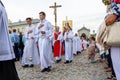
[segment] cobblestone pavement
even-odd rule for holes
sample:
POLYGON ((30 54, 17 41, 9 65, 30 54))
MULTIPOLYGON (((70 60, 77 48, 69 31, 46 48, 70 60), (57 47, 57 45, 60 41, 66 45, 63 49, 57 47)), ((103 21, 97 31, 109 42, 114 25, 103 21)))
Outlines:
MULTIPOLYGON (((22 68, 21 66, 21 62, 16 62, 16 66, 20 79, 23 80, 107 80, 105 79, 106 77, 106 76, 110 75, 104 71, 106 70, 103 69, 103 67, 105 63, 97 62, 93 64, 90 64, 87 59, 87 54, 88 53, 84 52, 83 53, 78 55, 74 57, 74 61, 72 63, 68 64, 64 64, 64 57, 62 58, 62 62, 53 64, 52 71, 50 72, 41 73, 40 71, 40 67, 39 65, 34 67, 35 68, 22 68)), ((98 53, 96 57, 97 59, 98 57, 98 53)))

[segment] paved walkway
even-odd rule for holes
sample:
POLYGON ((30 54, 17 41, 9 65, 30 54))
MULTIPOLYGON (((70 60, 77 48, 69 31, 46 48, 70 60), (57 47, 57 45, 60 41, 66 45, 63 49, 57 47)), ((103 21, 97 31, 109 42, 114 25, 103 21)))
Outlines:
MULTIPOLYGON (((54 64, 51 72, 47 73, 49 72, 41 73, 40 71, 40 67, 39 65, 34 67, 35 68, 25 68, 25 69, 21 67, 21 63, 19 62, 16 63, 16 65, 20 79, 23 80, 107 80, 105 79, 107 75, 103 68, 104 64, 105 63, 96 62, 98 63, 90 64, 87 60, 87 54, 88 53, 84 52, 83 53, 78 55, 74 57, 74 59, 73 63, 68 64, 64 64, 64 56, 62 62, 57 64, 54 64)), ((97 55, 96 58, 98 57, 97 55)))

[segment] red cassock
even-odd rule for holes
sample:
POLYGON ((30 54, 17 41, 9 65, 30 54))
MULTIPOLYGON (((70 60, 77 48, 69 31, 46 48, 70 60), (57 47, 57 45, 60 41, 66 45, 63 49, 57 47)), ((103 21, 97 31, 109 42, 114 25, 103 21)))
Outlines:
POLYGON ((82 50, 84 50, 84 44, 82 39, 82 50))
MULTIPOLYGON (((56 33, 54 33, 54 41, 55 39, 54 48, 54 57, 59 57, 60 53, 60 40, 57 40, 58 36, 62 33, 60 32, 56 33)), ((62 43, 61 52, 62 56, 64 53, 64 44, 62 43)))
POLYGON ((114 0, 115 3, 120 3, 120 0, 114 0))

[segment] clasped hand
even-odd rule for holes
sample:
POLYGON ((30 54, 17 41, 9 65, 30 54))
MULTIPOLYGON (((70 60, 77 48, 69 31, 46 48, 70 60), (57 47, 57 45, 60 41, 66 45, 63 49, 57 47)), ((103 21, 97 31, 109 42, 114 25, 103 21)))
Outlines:
POLYGON ((43 24, 39 24, 41 25, 37 28, 39 29, 43 27, 45 25, 43 24))
POLYGON ((29 30, 28 33, 29 34, 33 32, 32 30, 29 30))

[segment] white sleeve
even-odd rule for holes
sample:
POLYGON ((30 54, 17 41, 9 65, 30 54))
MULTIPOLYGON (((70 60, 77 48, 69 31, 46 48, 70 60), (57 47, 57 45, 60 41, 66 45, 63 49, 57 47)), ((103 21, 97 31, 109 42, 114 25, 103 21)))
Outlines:
POLYGON ((74 35, 73 32, 70 32, 70 34, 68 36, 69 39, 73 39, 74 35))
POLYGON ((52 36, 53 28, 50 22, 47 22, 47 26, 48 30, 46 32, 45 30, 46 33, 47 38, 48 37, 52 36))
POLYGON ((33 30, 33 34, 34 32, 33 36, 36 43, 38 40, 38 35, 35 34, 36 30, 37 27, 35 26, 33 30))
POLYGON ((34 33, 36 36, 39 35, 40 31, 41 32, 39 28, 38 30, 38 28, 40 24, 39 22, 38 24, 35 28, 35 32, 34 33))
POLYGON ((51 41, 53 40, 54 36, 53 34, 49 37, 51 41))
POLYGON ((66 31, 63 37, 64 39, 65 41, 66 39, 66 31))
POLYGON ((2 11, 2 5, 0 3, 0 18, 2 14, 3 9, 2 11))
POLYGON ((36 26, 34 26, 33 31, 33 37, 36 38, 38 36, 36 35, 35 34, 36 30, 36 26))
POLYGON ((26 27, 26 29, 24 31, 24 37, 27 38, 28 38, 28 33, 27 35, 28 31, 28 27, 26 27))
POLYGON ((57 40, 63 41, 63 37, 62 33, 58 36, 57 40))
POLYGON ((0 6, 0 32, 2 28, 2 8, 0 6))
POLYGON ((0 32, 2 28, 2 16, 0 16, 0 32))

